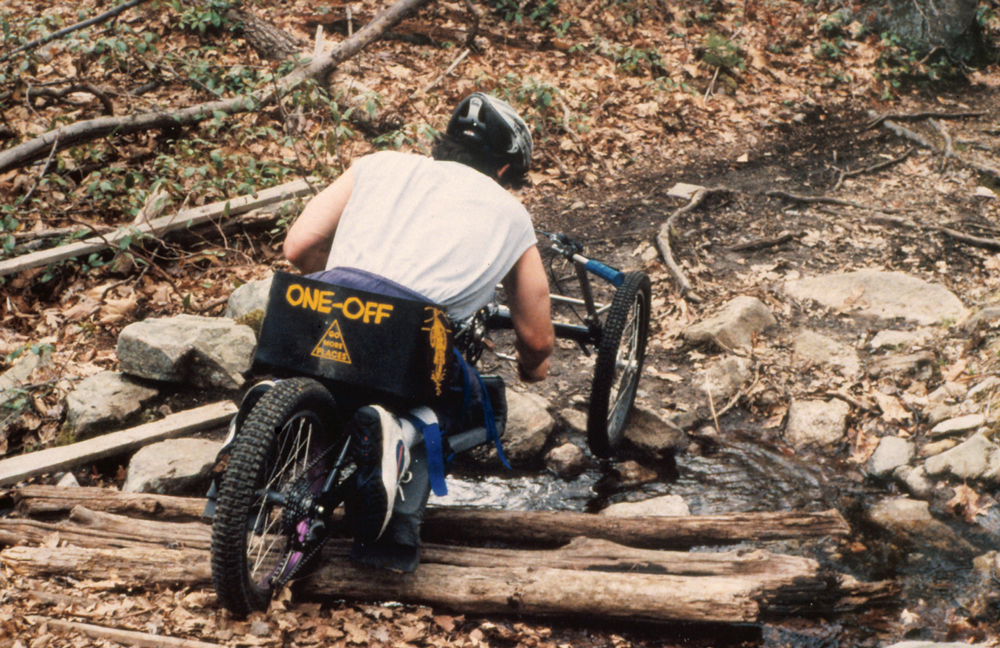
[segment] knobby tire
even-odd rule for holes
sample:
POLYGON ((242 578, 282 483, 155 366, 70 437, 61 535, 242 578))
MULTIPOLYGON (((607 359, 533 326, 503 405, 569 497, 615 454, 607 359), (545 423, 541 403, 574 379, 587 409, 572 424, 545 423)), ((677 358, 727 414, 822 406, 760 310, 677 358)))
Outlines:
POLYGON ((220 490, 212 531, 211 562, 213 582, 220 604, 239 618, 257 610, 266 610, 274 592, 265 568, 254 575, 254 561, 259 548, 265 548, 273 539, 277 564, 273 570, 288 568, 280 562, 289 560, 288 538, 279 535, 281 505, 265 505, 261 496, 263 485, 268 484, 275 493, 295 482, 301 459, 318 456, 338 439, 334 400, 327 389, 314 380, 303 377, 278 382, 255 405, 237 436, 220 490), (309 425, 308 440, 303 434, 304 425, 309 425), (259 515, 266 511, 267 524, 261 521, 259 515), (259 532, 263 526, 270 530, 270 535, 259 532))
POLYGON ((625 280, 616 292, 602 328, 602 334, 594 370, 587 424, 588 442, 591 451, 600 458, 610 457, 621 441, 628 414, 634 402, 645 356, 649 327, 651 303, 651 282, 641 270, 627 273, 625 280))

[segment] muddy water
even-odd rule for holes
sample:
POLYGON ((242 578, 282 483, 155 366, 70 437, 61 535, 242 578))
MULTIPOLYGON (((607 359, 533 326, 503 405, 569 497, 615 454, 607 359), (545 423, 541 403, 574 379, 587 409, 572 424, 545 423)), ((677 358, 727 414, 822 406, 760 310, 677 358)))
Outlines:
MULTIPOLYGON (((702 454, 684 453, 658 467, 659 477, 650 483, 632 486, 617 485, 608 466, 592 468, 573 481, 562 480, 547 472, 496 473, 481 477, 468 468, 449 478, 449 496, 432 500, 432 504, 502 507, 511 510, 550 510, 595 511, 615 502, 642 500, 665 494, 681 495, 694 515, 800 509, 814 511, 836 508, 848 519, 855 533, 846 543, 826 540, 764 544, 773 551, 811 556, 830 568, 866 581, 893 580, 901 587, 897 605, 834 619, 795 620, 762 626, 755 645, 773 648, 780 646, 880 646, 904 640, 946 641, 958 638, 981 639, 996 634, 988 628, 998 619, 996 596, 990 601, 989 587, 972 569, 972 558, 996 547, 996 534, 965 535, 974 551, 952 551, 950 547, 903 546, 865 522, 864 509, 889 494, 885 489, 865 482, 855 467, 828 463, 822 456, 800 457, 757 443, 731 439, 724 446, 702 454)), ((1000 513, 995 514, 996 525, 1000 530, 1000 513)), ((695 550, 712 551, 717 547, 703 547, 695 550)))

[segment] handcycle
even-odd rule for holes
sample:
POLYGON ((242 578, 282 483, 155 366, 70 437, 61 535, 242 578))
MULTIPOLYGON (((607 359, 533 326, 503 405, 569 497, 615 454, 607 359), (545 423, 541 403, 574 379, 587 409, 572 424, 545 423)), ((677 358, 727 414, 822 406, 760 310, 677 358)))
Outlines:
MULTIPOLYGON (((431 395, 440 386, 442 357, 458 352, 472 365, 483 355, 489 331, 513 328, 509 310, 495 303, 441 335, 445 322, 435 307, 422 304, 416 307, 333 286, 329 291, 288 273, 276 273, 255 355, 255 366, 285 377, 259 383, 247 392, 233 421, 220 458, 226 467, 210 491, 206 516, 213 519, 211 549, 212 579, 221 605, 238 617, 267 608, 274 593, 313 566, 327 538, 351 532, 335 512, 351 494, 351 438, 342 431, 350 415, 333 396, 345 384, 376 387, 407 402, 431 395), (421 334, 387 340, 377 337, 387 330, 381 323, 401 322, 399 331, 424 331, 430 344, 410 343, 421 334)), ((611 457, 622 438, 627 416, 633 404, 644 360, 650 319, 651 291, 649 278, 641 271, 622 272, 582 255, 583 247, 563 234, 539 233, 549 241, 553 257, 573 266, 579 296, 552 294, 553 310, 584 308, 578 324, 554 321, 556 337, 577 342, 584 352, 597 351, 588 412, 587 439, 592 453, 601 458, 611 457), (595 299, 591 276, 601 279, 612 293, 610 304, 600 305, 595 299)), ((492 441, 489 426, 485 424, 444 437, 444 453, 458 454, 492 441)), ((552 270, 552 280, 558 287, 562 282, 552 270)), ((505 421, 497 420, 501 435, 505 421)))

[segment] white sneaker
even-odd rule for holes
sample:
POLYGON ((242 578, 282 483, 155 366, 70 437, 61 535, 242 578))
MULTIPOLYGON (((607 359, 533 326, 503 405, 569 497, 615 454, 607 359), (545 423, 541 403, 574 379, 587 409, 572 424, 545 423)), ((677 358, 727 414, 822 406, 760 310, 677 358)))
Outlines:
POLYGON ((401 426, 397 418, 380 406, 367 406, 359 409, 349 423, 347 430, 351 437, 353 455, 356 465, 355 479, 358 501, 351 517, 355 539, 366 543, 376 541, 383 533, 391 517, 399 485, 409 467, 410 455, 403 438, 401 426))

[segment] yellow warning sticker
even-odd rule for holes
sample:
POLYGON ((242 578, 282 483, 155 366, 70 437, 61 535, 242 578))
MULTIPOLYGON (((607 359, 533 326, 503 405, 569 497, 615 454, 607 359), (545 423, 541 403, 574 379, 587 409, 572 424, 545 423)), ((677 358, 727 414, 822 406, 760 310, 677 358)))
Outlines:
POLYGON ((351 365, 351 361, 339 324, 335 319, 310 355, 351 365))

